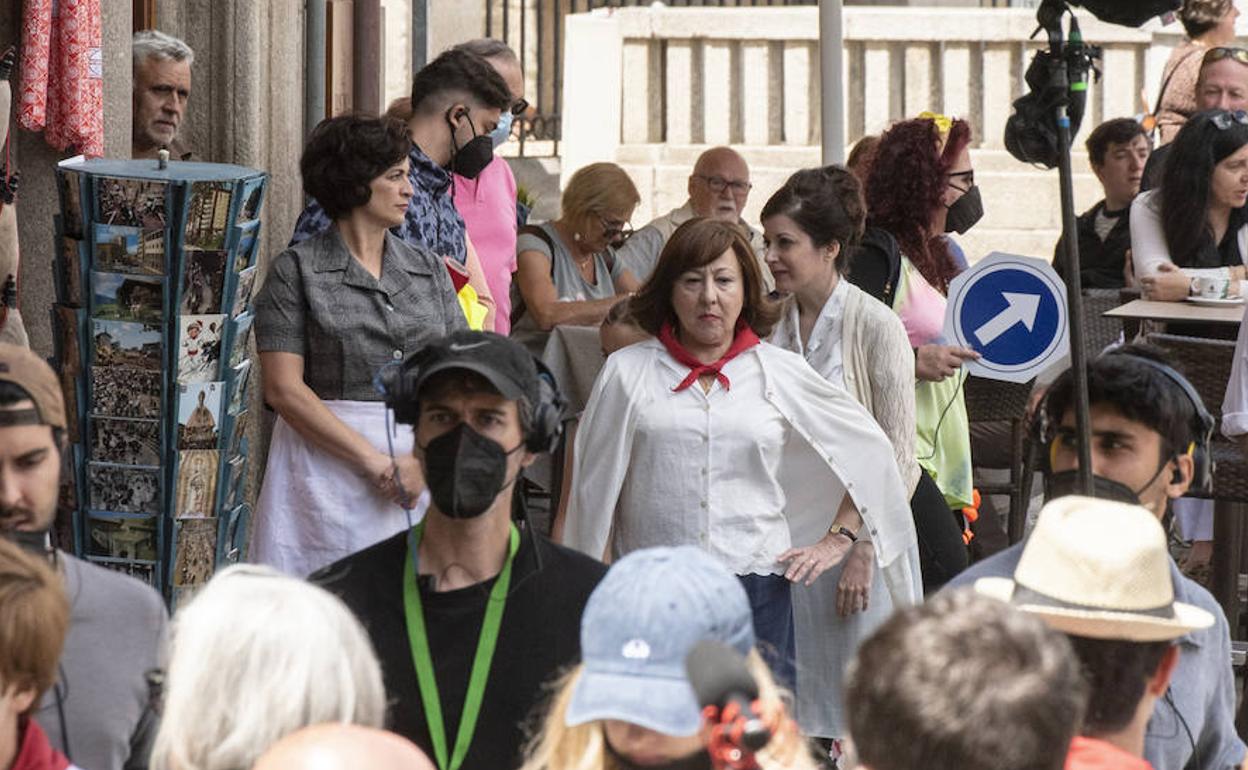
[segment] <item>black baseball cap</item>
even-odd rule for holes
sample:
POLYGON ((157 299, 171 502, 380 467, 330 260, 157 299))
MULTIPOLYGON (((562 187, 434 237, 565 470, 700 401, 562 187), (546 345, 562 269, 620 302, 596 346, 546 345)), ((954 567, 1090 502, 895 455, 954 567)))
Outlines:
POLYGON ((491 332, 463 330, 455 332, 428 345, 419 352, 419 370, 414 390, 417 397, 430 378, 438 373, 458 369, 470 371, 483 377, 507 399, 516 400, 524 396, 535 407, 540 401, 540 379, 535 359, 524 346, 504 336, 491 332))

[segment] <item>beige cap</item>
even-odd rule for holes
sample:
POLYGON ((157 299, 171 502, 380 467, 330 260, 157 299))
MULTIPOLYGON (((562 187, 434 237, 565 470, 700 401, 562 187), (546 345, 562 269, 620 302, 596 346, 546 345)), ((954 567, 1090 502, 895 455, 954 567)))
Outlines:
POLYGON ((0 343, 0 381, 11 382, 26 391, 34 403, 39 423, 62 429, 67 427, 64 402, 57 376, 47 363, 27 348, 8 344, 0 343))

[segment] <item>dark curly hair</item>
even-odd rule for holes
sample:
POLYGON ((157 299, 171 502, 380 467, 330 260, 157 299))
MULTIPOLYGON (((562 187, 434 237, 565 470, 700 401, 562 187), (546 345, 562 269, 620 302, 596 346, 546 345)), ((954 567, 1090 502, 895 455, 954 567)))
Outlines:
POLYGON ((462 92, 468 94, 486 107, 508 110, 512 103, 512 96, 506 82, 496 69, 485 59, 473 52, 457 47, 444 52, 417 72, 413 80, 410 98, 414 113, 427 114, 443 107, 433 97, 449 92, 462 92))
POLYGON ((1200 248, 1213 235, 1208 223, 1208 213, 1213 175, 1216 165, 1248 144, 1248 127, 1236 121, 1230 113, 1220 110, 1210 110, 1195 114, 1187 120, 1171 144, 1170 156, 1165 165, 1159 192, 1162 227, 1171 261, 1179 267, 1194 268, 1221 267, 1220 263, 1200 259, 1207 253, 1200 248), (1219 129, 1214 120, 1229 122, 1227 129, 1219 129))
POLYGON ((331 219, 337 220, 347 215, 353 210, 368 203, 371 196, 371 182, 408 156, 411 146, 407 125, 397 119, 356 114, 350 114, 326 119, 316 126, 309 138, 300 159, 300 169, 305 193, 316 200, 331 219))
POLYGON ((831 165, 822 168, 804 169, 794 173, 763 207, 760 217, 763 221, 778 215, 788 216, 820 249, 836 241, 841 246, 835 267, 843 275, 848 272, 850 256, 856 249, 864 233, 866 215, 861 183, 853 173, 843 167, 831 165))
POLYGON ((935 120, 923 118, 897 122, 883 134, 871 165, 866 185, 866 201, 870 224, 891 233, 905 254, 929 283, 944 293, 957 270, 944 235, 930 236, 931 213, 942 205, 950 168, 954 160, 970 143, 970 126, 964 120, 954 120, 942 152, 938 151, 939 135, 935 120))
POLYGON ((744 300, 740 316, 760 338, 767 338, 780 316, 779 305, 768 298, 757 258, 744 231, 737 225, 705 218, 694 218, 679 226, 663 248, 653 272, 647 281, 629 301, 629 310, 637 325, 650 334, 657 336, 664 322, 678 323, 671 299, 681 274, 709 264, 731 249, 742 272, 744 300))

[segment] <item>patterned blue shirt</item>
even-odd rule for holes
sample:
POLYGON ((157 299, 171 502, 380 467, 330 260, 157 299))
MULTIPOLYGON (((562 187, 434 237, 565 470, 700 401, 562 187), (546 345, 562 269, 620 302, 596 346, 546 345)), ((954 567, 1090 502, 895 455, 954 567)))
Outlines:
MULTIPOLYGON (((466 261, 465 224, 454 205, 449 172, 433 162, 413 143, 409 156, 413 194, 409 202, 404 223, 391 230, 410 245, 425 248, 440 256, 451 256, 461 264, 466 261)), ((299 217, 289 245, 291 246, 329 229, 333 223, 316 200, 312 200, 299 217)))

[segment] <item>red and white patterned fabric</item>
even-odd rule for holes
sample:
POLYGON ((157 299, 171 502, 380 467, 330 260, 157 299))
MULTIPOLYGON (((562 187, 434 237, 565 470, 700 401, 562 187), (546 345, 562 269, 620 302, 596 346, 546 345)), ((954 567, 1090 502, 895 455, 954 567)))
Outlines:
POLYGON ((102 34, 100 0, 25 0, 22 28, 22 50, 18 124, 30 131, 44 131, 46 141, 57 150, 74 149, 90 157, 103 156, 102 34))

